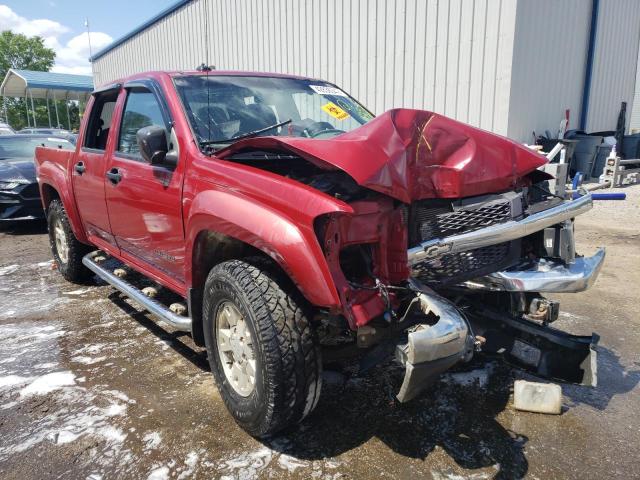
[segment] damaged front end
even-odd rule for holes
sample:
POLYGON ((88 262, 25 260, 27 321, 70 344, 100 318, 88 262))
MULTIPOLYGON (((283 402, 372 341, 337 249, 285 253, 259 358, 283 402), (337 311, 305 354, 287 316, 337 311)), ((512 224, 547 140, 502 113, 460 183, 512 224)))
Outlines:
POLYGON ((318 333, 326 362, 358 354, 363 370, 393 355, 406 369, 398 400, 408 401, 433 382, 439 374, 459 362, 469 360, 475 350, 501 355, 508 361, 535 374, 563 381, 596 385, 595 348, 597 336, 572 336, 548 326, 558 318, 559 304, 541 294, 579 292, 592 286, 604 261, 604 249, 588 259, 576 254, 572 219, 593 207, 590 195, 566 202, 544 190, 545 173, 535 170, 547 160, 528 149, 509 140, 429 112, 401 109, 388 112, 354 130, 326 140, 276 136, 242 140, 219 154, 222 158, 295 180, 348 205, 350 210, 315 217, 314 228, 340 302, 317 312, 318 333))
POLYGON ((342 309, 329 314, 344 317, 355 334, 357 346, 367 351, 364 362, 370 364, 372 356, 380 362, 391 350, 382 345, 395 345, 395 357, 405 368, 405 376, 397 397, 402 402, 410 400, 435 381, 438 375, 458 363, 470 360, 475 350, 502 356, 507 361, 534 374, 556 380, 595 386, 597 382, 595 346, 599 337, 570 335, 549 326, 559 317, 559 302, 543 297, 543 293, 579 292, 589 288, 598 276, 605 255, 602 249, 589 258, 576 255, 572 219, 593 207, 589 195, 570 201, 536 195, 533 186, 512 191, 454 200, 432 199, 415 201, 407 205, 376 195, 350 202, 355 214, 331 215, 317 219, 316 229, 342 302, 342 309))
POLYGON ((469 202, 470 210, 462 207, 451 214, 438 214, 436 224, 450 227, 453 215, 459 224, 465 216, 467 225, 457 225, 457 230, 446 237, 432 236, 409 248, 409 261, 413 273, 456 303, 466 314, 476 334, 483 338, 483 352, 499 354, 512 363, 537 375, 558 380, 595 386, 597 382, 595 347, 598 335, 582 336, 571 335, 548 326, 558 318, 559 303, 544 297, 542 293, 570 293, 586 290, 595 282, 605 257, 604 249, 600 249, 591 257, 576 256, 573 218, 592 208, 592 199, 589 195, 570 201, 535 196, 535 187, 504 195, 502 205, 510 205, 497 216, 496 199, 487 199, 483 202, 469 202), (438 268, 447 269, 448 275, 434 275, 434 271, 441 272, 438 268), (477 217, 482 217, 483 227, 477 225, 477 217))

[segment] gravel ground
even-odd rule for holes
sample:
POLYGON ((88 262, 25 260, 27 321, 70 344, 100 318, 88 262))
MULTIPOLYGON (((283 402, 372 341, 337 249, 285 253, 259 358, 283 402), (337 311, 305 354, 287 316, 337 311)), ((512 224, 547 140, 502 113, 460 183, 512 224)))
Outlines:
POLYGON ((639 478, 640 408, 639 302, 640 267, 640 185, 616 190, 627 192, 627 202, 601 202, 576 222, 579 252, 590 255, 599 245, 608 247, 607 260, 594 289, 580 294, 558 296, 564 309, 557 326, 576 333, 600 333, 598 388, 563 385, 563 415, 551 416, 514 411, 511 396, 513 379, 526 377, 499 362, 487 363, 479 358, 464 369, 444 375, 434 387, 417 400, 401 406, 392 400, 401 373, 391 364, 377 368, 363 378, 333 371, 325 374, 322 399, 316 411, 302 425, 266 443, 251 439, 233 423, 216 391, 202 350, 194 346, 188 337, 157 326, 148 315, 133 308, 107 285, 76 286, 66 283, 52 267, 46 234, 42 225, 0 226, 0 479, 84 478, 89 479, 131 478, 166 479, 207 478, 244 479, 257 478, 302 478, 306 479, 393 478, 473 479, 492 478, 639 478))

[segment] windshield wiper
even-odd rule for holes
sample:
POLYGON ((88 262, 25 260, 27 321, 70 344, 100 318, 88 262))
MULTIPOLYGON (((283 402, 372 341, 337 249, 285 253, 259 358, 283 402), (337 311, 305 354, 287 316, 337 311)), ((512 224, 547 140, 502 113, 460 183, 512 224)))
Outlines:
POLYGON ((204 141, 199 142, 200 146, 206 146, 216 144, 231 144, 243 139, 250 138, 265 132, 288 124, 292 122, 292 118, 284 121, 267 127, 252 131, 236 137, 229 139, 212 140, 204 141))

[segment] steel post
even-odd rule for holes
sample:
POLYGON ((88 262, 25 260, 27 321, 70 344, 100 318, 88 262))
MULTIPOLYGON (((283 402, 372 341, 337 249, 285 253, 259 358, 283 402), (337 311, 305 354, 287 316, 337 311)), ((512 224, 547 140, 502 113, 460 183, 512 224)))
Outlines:
POLYGON ((56 117, 56 128, 59 128, 61 124, 60 123, 57 105, 57 99, 56 101, 55 91, 53 91, 53 96, 54 106, 56 117))
POLYGON ((47 109, 48 120, 49 128, 51 128, 51 118, 49 102, 48 95, 49 95, 49 91, 47 89, 45 96, 45 98, 47 109))
POLYGON ((34 128, 37 128, 37 123, 34 105, 33 96, 31 90, 29 90, 28 93, 30 94, 31 104, 32 114, 34 122, 34 128))

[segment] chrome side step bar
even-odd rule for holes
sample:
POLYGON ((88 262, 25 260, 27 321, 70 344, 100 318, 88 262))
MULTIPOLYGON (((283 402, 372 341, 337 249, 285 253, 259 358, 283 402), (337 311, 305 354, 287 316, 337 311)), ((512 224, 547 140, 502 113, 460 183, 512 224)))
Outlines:
POLYGON ((137 288, 122 278, 118 277, 94 261, 95 257, 104 254, 99 251, 94 251, 83 257, 82 263, 98 276, 132 300, 137 303, 169 325, 181 331, 191 331, 192 321, 190 317, 178 315, 172 312, 165 306, 152 298, 146 296, 137 288))

